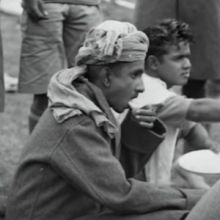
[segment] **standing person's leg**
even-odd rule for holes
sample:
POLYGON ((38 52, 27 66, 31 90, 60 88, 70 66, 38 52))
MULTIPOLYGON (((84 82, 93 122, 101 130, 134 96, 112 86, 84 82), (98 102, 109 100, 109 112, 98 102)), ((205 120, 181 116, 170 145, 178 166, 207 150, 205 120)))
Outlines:
MULTIPOLYGON (((209 98, 215 99, 220 101, 220 79, 211 79, 207 80, 207 82, 205 86, 205 95, 208 99, 209 98)), ((208 124, 205 124, 205 126, 208 132, 209 132, 210 134, 211 130, 213 124, 209 123, 211 124, 206 123, 208 124)))
POLYGON ((195 207, 192 210, 186 219, 187 220, 219 220, 220 218, 220 181, 218 181, 210 190, 207 194, 205 194, 195 207))
POLYGON ((39 120, 41 116, 47 107, 48 105, 48 101, 47 94, 38 94, 34 95, 32 104, 30 108, 29 116, 29 133, 31 133, 35 127, 39 120))
POLYGON ((220 100, 220 79, 209 79, 211 80, 207 80, 207 82, 205 86, 205 91, 206 97, 215 99, 220 100))
POLYGON ((99 6, 94 6, 78 5, 70 4, 69 6, 70 8, 69 13, 67 17, 64 22, 64 27, 63 36, 68 66, 71 67, 75 65, 75 57, 79 49, 82 45, 84 41, 87 32, 93 27, 97 26, 102 20, 101 12, 99 6))
POLYGON ((45 9, 48 13, 48 19, 40 20, 36 22, 32 21, 29 17, 25 11, 24 11, 22 19, 22 31, 23 37, 21 55, 20 65, 19 84, 18 90, 22 93, 27 93, 34 94, 33 104, 30 109, 29 120, 29 127, 30 133, 37 123, 39 118, 47 107, 47 96, 46 96, 48 84, 52 75, 63 68, 64 68, 65 60, 62 37, 64 15, 64 11, 67 9, 65 4, 45 4, 45 9))
POLYGON ((197 98, 201 98, 205 96, 205 81, 211 79, 220 79, 220 64, 219 60, 220 56, 220 49, 219 51, 220 44, 219 40, 220 36, 220 1, 210 0, 211 1, 201 0, 185 0, 183 1, 179 1, 178 6, 179 15, 178 19, 188 23, 193 33, 195 41, 191 46, 191 60, 192 64, 191 79, 187 85, 183 89, 183 93, 188 97, 197 98))
POLYGON ((162 19, 169 18, 177 18, 177 12, 178 0, 138 0, 136 3, 135 14, 134 19, 134 23, 137 27, 138 29, 142 30, 148 27, 158 21, 162 19))
POLYGON ((4 77, 3 64, 3 52, 2 43, 1 34, 1 30, 0 32, 0 112, 3 112, 4 108, 4 80, 3 75, 4 77))
POLYGON ((186 85, 183 86, 182 91, 183 95, 184 95, 188 98, 193 98, 195 99, 200 98, 204 98, 205 96, 205 88, 206 80, 199 80, 193 79, 189 79, 186 85))

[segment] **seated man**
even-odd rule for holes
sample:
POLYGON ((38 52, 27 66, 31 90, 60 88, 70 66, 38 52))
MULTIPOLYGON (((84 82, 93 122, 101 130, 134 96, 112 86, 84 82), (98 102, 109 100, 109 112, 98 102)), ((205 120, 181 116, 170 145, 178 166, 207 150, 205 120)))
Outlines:
MULTIPOLYGON (((190 55, 190 44, 193 40, 193 36, 187 24, 179 22, 173 19, 165 19, 145 29, 144 33, 148 36, 150 44, 145 63, 146 74, 143 75, 145 87, 145 91, 139 95, 139 97, 131 102, 132 108, 139 108, 146 105, 151 106, 156 106, 162 103, 162 108, 158 109, 158 116, 165 124, 167 128, 167 134, 165 139, 156 150, 147 164, 145 168, 146 179, 151 183, 158 184, 171 184, 171 168, 173 163, 175 147, 179 133, 184 137, 188 144, 197 149, 201 148, 208 149, 218 152, 218 144, 212 141, 209 137, 207 132, 202 125, 196 122, 220 121, 220 102, 209 99, 196 99, 198 100, 189 99, 177 94, 172 90, 172 86, 185 84, 190 76, 191 64, 189 59, 190 55)), ((187 178, 191 188, 203 188, 208 189, 209 187, 201 178, 191 175, 184 176, 187 173, 181 172, 180 174, 187 178)))
MULTIPOLYGON (((163 187, 157 187, 146 182, 142 182, 132 178, 126 178, 126 172, 119 160, 120 156, 119 131, 115 119, 111 112, 110 107, 119 113, 124 111, 128 106, 128 102, 144 90, 142 75, 144 71, 144 62, 148 46, 148 40, 145 34, 137 30, 132 24, 113 21, 106 21, 90 31, 87 36, 83 47, 79 50, 76 60, 77 64, 74 68, 63 70, 54 75, 51 80, 48 93, 50 104, 30 138, 23 151, 11 188, 8 199, 6 215, 6 220, 72 220, 80 218, 91 220, 96 218, 105 219, 117 218, 128 219, 148 219, 152 217, 158 219, 180 220, 188 214, 191 209, 204 193, 203 191, 188 190, 163 187)), ((144 146, 142 150, 142 155, 148 149, 144 146)), ((137 164, 139 157, 133 157, 137 164)))

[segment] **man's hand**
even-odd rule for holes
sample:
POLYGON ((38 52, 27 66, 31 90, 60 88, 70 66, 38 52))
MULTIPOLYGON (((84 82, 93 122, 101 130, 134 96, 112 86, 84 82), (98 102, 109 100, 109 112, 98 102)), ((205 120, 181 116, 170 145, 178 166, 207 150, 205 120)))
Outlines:
POLYGON ((154 126, 154 122, 156 119, 156 115, 155 111, 154 111, 150 109, 145 108, 141 108, 141 109, 134 110, 133 113, 134 119, 139 122, 140 125, 147 128, 152 128, 154 126))
POLYGON ((205 149, 209 149, 215 153, 218 154, 220 153, 220 145, 216 142, 215 142, 208 138, 205 142, 204 145, 204 147, 205 149))
POLYGON ((23 6, 24 8, 27 12, 31 19, 36 22, 43 19, 47 19, 48 17, 48 12, 44 10, 44 4, 42 0, 24 0, 23 2, 23 6))

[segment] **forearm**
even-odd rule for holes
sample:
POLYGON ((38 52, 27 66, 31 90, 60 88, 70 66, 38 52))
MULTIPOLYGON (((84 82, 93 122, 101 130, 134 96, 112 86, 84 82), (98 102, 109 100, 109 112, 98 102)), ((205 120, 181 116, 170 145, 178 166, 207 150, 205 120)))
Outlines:
POLYGON ((197 122, 219 122, 220 120, 220 102, 215 100, 209 99, 195 99, 197 100, 193 100, 190 105, 186 115, 187 120, 189 120, 197 122))
POLYGON ((185 139, 189 145, 190 146, 191 146, 195 149, 206 149, 206 143, 209 138, 209 136, 205 128, 200 124, 196 124, 195 127, 193 127, 189 133, 185 138, 185 139))
POLYGON ((211 139, 210 138, 208 133, 204 127, 200 124, 198 124, 194 127, 193 127, 185 138, 188 144, 196 150, 199 149, 208 149, 214 152, 215 153, 219 153, 220 149, 219 144, 211 139))

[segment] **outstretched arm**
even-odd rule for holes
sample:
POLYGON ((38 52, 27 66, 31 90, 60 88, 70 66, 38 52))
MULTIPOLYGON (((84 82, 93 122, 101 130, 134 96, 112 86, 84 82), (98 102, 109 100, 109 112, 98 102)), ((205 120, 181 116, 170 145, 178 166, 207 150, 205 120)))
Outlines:
POLYGON ((218 101, 211 99, 205 98, 203 99, 197 99, 192 101, 189 107, 186 115, 186 119, 197 122, 220 122, 220 101, 218 101))
POLYGON ((219 153, 220 149, 220 148, 219 144, 211 140, 208 133, 204 127, 200 124, 195 124, 195 126, 191 128, 187 135, 186 134, 185 139, 189 145, 193 147, 195 149, 209 149, 216 153, 219 153))

